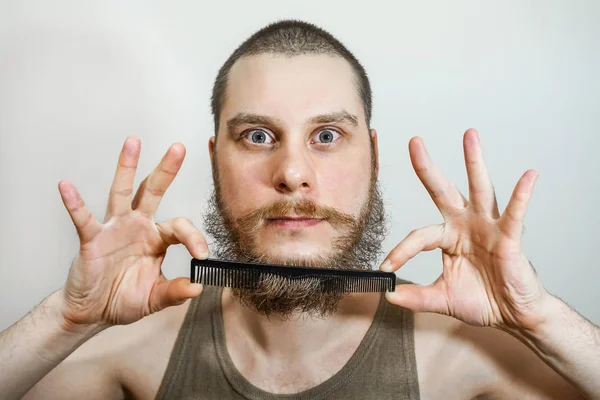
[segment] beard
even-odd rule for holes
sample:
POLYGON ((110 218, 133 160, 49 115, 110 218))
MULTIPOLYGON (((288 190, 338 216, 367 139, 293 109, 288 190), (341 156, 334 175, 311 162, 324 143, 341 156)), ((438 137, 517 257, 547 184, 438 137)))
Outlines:
MULTIPOLYGON (((331 207, 320 205, 309 199, 305 198, 298 201, 280 200, 235 219, 230 216, 222 199, 215 159, 213 163, 213 177, 214 185, 204 216, 205 231, 213 239, 212 252, 216 258, 224 260, 335 269, 372 270, 381 255, 381 247, 387 232, 385 210, 374 167, 368 196, 357 217, 343 213, 331 207), (259 251, 258 232, 266 219, 285 216, 292 213, 305 217, 320 218, 331 224, 337 234, 332 241, 330 254, 308 257, 284 257, 270 256, 259 251)), ((245 306, 268 318, 275 316, 283 320, 289 320, 296 314, 319 318, 327 318, 337 311, 340 302, 347 293, 323 291, 318 278, 304 279, 298 281, 270 275, 263 276, 255 288, 232 288, 232 296, 245 306)))

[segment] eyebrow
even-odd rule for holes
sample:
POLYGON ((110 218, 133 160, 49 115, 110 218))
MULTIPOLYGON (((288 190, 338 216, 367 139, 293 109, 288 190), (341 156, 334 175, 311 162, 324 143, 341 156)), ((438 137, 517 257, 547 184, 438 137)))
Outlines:
MULTIPOLYGON (((232 132, 236 128, 242 125, 262 125, 280 127, 282 122, 278 119, 263 115, 240 112, 227 121, 227 125, 228 131, 232 132)), ((309 118, 309 123, 314 124, 327 124, 338 123, 350 125, 354 127, 358 127, 358 118, 345 110, 319 115, 309 118)))
POLYGON ((346 124, 350 125, 354 127, 358 127, 358 118, 344 110, 342 111, 319 115, 311 118, 309 121, 314 124, 330 124, 335 123, 342 124, 346 124))
POLYGON ((262 115, 245 113, 239 113, 227 121, 227 127, 230 132, 236 128, 242 125, 259 125, 276 126, 280 126, 280 120, 270 117, 262 115))

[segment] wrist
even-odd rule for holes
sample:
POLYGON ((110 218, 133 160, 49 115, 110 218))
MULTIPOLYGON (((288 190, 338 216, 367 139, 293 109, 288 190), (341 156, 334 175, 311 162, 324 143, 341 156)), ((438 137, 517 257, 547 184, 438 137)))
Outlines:
POLYGON ((16 352, 20 352, 19 357, 28 362, 38 363, 51 368, 60 362, 79 346, 102 330, 101 326, 70 326, 65 319, 62 312, 64 299, 60 290, 53 293, 45 299, 33 310, 11 328, 23 336, 23 340, 28 346, 17 346, 16 352))
POLYGON ((556 297, 545 290, 530 320, 532 322, 528 324, 520 326, 516 329, 512 329, 511 333, 518 338, 530 345, 537 346, 542 342, 551 336, 552 333, 557 331, 563 323, 566 305, 556 297))
POLYGON ((565 315, 570 308, 558 298, 548 293, 545 297, 543 307, 541 308, 540 323, 528 330, 529 335, 534 339, 539 339, 547 337, 551 331, 555 331, 560 325, 564 323, 565 315))
POLYGON ((48 317, 53 323, 59 334, 70 335, 74 337, 80 337, 83 339, 88 339, 107 328, 108 326, 104 324, 79 324, 72 321, 66 316, 68 307, 63 290, 62 288, 49 296, 45 301, 45 310, 48 317))

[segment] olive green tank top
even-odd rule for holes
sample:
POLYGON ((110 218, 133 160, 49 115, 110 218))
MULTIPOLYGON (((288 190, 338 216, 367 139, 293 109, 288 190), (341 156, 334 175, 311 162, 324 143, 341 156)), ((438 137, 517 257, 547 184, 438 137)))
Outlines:
POLYGON ((221 309, 221 287, 205 286, 201 295, 192 300, 179 332, 165 373, 157 394, 157 399, 237 399, 266 400, 337 399, 351 400, 366 399, 420 399, 414 348, 413 314, 408 310, 391 305, 382 294, 373 322, 356 350, 347 363, 332 377, 312 388, 295 394, 273 394, 254 386, 237 370, 227 351, 221 309))

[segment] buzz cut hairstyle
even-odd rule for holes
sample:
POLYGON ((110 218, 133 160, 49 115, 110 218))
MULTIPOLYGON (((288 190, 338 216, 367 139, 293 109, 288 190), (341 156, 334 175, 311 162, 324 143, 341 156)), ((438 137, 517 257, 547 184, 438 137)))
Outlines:
POLYGON ((214 120, 215 135, 217 135, 220 127, 220 119, 221 111, 227 95, 227 81, 230 70, 237 60, 243 57, 265 54, 278 54, 288 56, 295 56, 309 54, 321 54, 341 57, 349 63, 354 73, 359 96, 363 105, 367 128, 370 127, 372 112, 372 94, 369 80, 365 70, 352 53, 338 40, 332 35, 314 24, 297 20, 283 20, 268 25, 256 32, 246 40, 233 52, 220 69, 214 83, 211 100, 211 109, 214 120))

